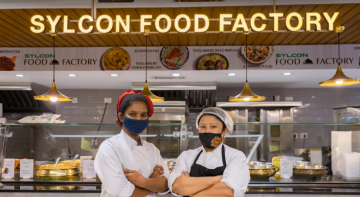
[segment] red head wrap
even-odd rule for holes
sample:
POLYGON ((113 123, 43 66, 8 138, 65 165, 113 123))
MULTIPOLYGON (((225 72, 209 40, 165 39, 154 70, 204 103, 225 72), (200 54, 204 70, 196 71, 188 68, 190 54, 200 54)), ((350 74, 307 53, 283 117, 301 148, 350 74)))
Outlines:
MULTIPOLYGON (((154 111, 153 104, 149 97, 139 92, 135 92, 132 90, 128 90, 130 91, 125 92, 123 95, 118 98, 117 107, 117 113, 119 113, 120 107, 125 97, 129 95, 134 94, 141 96, 142 96, 146 99, 148 108, 148 113, 149 117, 151 117, 154 111)), ((116 122, 120 127, 120 123, 119 120, 116 120, 116 122)))

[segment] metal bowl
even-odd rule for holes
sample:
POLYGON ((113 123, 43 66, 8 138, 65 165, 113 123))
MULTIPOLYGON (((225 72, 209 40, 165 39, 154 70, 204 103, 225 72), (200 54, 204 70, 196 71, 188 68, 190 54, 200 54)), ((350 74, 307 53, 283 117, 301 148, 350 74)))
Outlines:
POLYGON ((312 162, 304 161, 295 161, 294 163, 294 167, 297 166, 314 165, 310 163, 312 162))
POLYGON ((265 165, 265 163, 263 162, 255 161, 251 161, 247 164, 250 165, 265 165))
POLYGON ((36 177, 62 177, 77 176, 79 173, 79 171, 76 165, 57 164, 56 169, 52 169, 54 168, 54 164, 48 164, 46 165, 42 165, 37 167, 35 174, 36 177))
POLYGON ((307 165, 303 166, 297 166, 293 168, 293 175, 296 176, 303 176, 307 177, 320 176, 324 176, 327 170, 327 167, 319 165, 307 165))
POLYGON ((278 170, 276 167, 271 164, 264 164, 260 165, 248 165, 251 178, 258 179, 268 179, 270 177, 275 175, 278 170))

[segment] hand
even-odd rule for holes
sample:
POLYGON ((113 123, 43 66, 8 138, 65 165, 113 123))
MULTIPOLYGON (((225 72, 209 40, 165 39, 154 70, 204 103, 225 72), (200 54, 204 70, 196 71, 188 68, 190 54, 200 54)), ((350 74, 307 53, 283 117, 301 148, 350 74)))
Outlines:
POLYGON ((221 175, 216 176, 212 177, 214 182, 212 183, 216 184, 221 182, 219 181, 221 181, 223 176, 221 175))
POLYGON ((153 172, 149 178, 157 178, 164 174, 164 170, 163 166, 158 165, 154 168, 153 172))
POLYGON ((184 170, 180 173, 184 176, 190 177, 190 175, 188 171, 184 171, 184 170))
POLYGON ((146 186, 144 186, 146 181, 145 177, 141 176, 143 175, 137 171, 128 169, 126 168, 124 168, 124 173, 127 179, 136 186, 143 188, 146 186))

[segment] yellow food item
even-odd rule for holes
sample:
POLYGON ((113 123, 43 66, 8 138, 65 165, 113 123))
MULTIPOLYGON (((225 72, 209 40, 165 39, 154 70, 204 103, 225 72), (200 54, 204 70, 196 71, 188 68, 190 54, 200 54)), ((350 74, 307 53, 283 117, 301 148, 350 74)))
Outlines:
POLYGON ((110 49, 106 52, 105 53, 103 57, 103 62, 102 60, 103 65, 106 69, 107 70, 127 70, 130 68, 130 64, 131 60, 129 55, 127 51, 121 48, 113 48, 111 49, 110 49))
POLYGON ((228 67, 228 62, 222 55, 216 54, 208 54, 201 57, 198 63, 198 69, 201 70, 226 70, 228 67))

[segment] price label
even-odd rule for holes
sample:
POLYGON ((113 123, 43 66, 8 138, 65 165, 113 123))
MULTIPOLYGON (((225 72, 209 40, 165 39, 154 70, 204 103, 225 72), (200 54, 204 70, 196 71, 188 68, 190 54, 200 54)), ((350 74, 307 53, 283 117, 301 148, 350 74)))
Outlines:
POLYGON ((13 179, 14 177, 14 167, 15 159, 4 159, 4 168, 7 168, 8 172, 7 170, 7 173, 2 174, 2 178, 4 178, 13 179))
POLYGON ((24 179, 28 179, 33 178, 33 164, 34 160, 32 159, 23 159, 21 160, 20 161, 20 178, 24 179))
POLYGON ((284 159, 284 158, 280 160, 280 170, 281 168, 280 176, 283 178, 288 178, 292 177, 293 173, 293 160, 291 159, 284 159))
POLYGON ((96 173, 94 167, 94 160, 84 160, 83 167, 83 178, 94 178, 96 177, 96 173))

